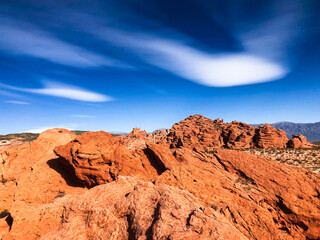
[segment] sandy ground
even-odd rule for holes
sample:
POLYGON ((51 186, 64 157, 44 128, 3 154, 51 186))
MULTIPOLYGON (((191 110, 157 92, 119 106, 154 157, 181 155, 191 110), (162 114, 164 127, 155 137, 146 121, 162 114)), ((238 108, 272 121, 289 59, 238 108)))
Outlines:
POLYGON ((307 168, 315 173, 320 174, 320 147, 313 149, 251 149, 245 150, 245 152, 249 152, 258 155, 283 163, 290 165, 307 168))
POLYGON ((0 142, 0 153, 9 149, 16 146, 20 145, 24 143, 23 141, 15 140, 3 140, 1 141, 0 142))

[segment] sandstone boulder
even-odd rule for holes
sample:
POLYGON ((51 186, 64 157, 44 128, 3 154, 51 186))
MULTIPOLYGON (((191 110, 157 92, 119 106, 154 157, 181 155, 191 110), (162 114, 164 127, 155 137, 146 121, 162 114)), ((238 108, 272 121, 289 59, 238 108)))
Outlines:
POLYGON ((11 229, 3 235, 1 239, 29 240, 37 238, 51 230, 52 226, 56 227, 60 220, 59 214, 62 210, 62 206, 53 208, 56 210, 49 210, 54 206, 53 202, 58 198, 75 194, 82 192, 84 188, 75 184, 76 178, 72 175, 68 175, 68 173, 53 151, 55 147, 66 144, 76 136, 69 131, 64 129, 51 129, 41 134, 38 139, 32 142, 23 144, 5 151, 0 154, 0 172, 1 176, 0 191, 0 212, 8 211, 12 219, 11 227, 8 222, 1 220, 0 232, 6 224, 11 229))
POLYGON ((278 130, 272 126, 268 124, 263 125, 265 126, 261 126, 256 129, 256 133, 253 140, 254 141, 256 146, 262 148, 286 148, 288 140, 286 133, 282 130, 278 130))
POLYGON ((60 226, 55 230, 42 237, 43 240, 76 239, 156 239, 236 239, 243 240, 247 238, 242 234, 223 217, 220 213, 209 207, 202 206, 195 197, 188 192, 165 185, 156 186, 149 182, 137 181, 130 177, 119 177, 117 181, 96 187, 80 195, 66 203, 64 208, 63 217, 60 226))
POLYGON ((301 134, 297 135, 292 135, 292 139, 291 139, 288 141, 287 146, 290 148, 313 148, 313 144, 312 144, 308 142, 307 143, 307 138, 301 134))
POLYGON ((106 132, 101 131, 99 132, 87 132, 78 137, 66 145, 58 147, 54 149, 55 153, 60 157, 65 165, 70 171, 71 174, 75 174, 81 183, 88 187, 92 187, 96 185, 114 181, 119 175, 128 176, 134 175, 143 180, 148 180, 153 181, 158 174, 157 171, 161 171, 157 167, 152 165, 157 163, 150 162, 142 149, 138 149, 131 152, 124 144, 112 137, 112 135, 106 132))

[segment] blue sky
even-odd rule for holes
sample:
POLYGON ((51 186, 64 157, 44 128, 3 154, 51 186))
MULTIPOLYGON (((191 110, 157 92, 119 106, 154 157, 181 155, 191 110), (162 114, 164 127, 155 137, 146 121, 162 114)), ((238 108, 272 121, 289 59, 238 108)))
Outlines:
POLYGON ((213 119, 222 118, 226 121, 236 120, 251 123, 276 122, 280 121, 309 122, 320 121, 320 67, 320 30, 319 1, 282 0, 274 1, 233 0, 219 1, 118 0, 98 1, 0 1, 0 134, 16 132, 39 131, 54 127, 84 130, 129 131, 135 126, 150 131, 160 128, 170 128, 174 123, 194 114, 201 114, 213 119))

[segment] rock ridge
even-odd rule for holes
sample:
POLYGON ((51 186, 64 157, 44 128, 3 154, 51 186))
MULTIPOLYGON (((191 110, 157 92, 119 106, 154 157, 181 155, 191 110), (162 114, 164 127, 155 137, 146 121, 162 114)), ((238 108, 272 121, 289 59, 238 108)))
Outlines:
POLYGON ((312 148, 313 144, 307 142, 306 138, 302 136, 298 137, 294 135, 292 139, 289 140, 283 130, 278 130, 268 124, 262 126, 256 127, 251 126, 251 125, 236 121, 232 121, 231 123, 226 123, 222 120, 218 119, 212 120, 201 115, 193 115, 173 125, 166 137, 167 142, 173 147, 184 146, 190 148, 200 148, 204 150, 209 150, 219 148, 239 149, 252 148, 284 148, 288 147, 293 148, 312 148))
POLYGON ((234 150, 218 149, 210 151, 205 151, 199 146, 190 148, 183 146, 171 147, 167 144, 157 144, 150 142, 145 142, 145 148, 128 149, 124 143, 113 138, 110 134, 102 132, 82 134, 66 145, 54 148, 56 153, 68 168, 72 170, 80 181, 86 186, 91 188, 97 185, 116 181, 121 176, 130 176, 139 181, 151 182, 158 186, 163 184, 185 190, 189 192, 198 199, 203 206, 214 208, 227 218, 230 223, 249 239, 309 239, 316 239, 320 237, 320 211, 319 186, 320 180, 319 176, 307 170, 289 166, 246 153, 234 150))
POLYGON ((307 239, 320 239, 320 176, 305 169, 293 167, 244 152, 235 150, 249 147, 256 148, 277 148, 286 147, 299 148, 312 147, 302 135, 296 135, 289 141, 284 134, 270 126, 253 127, 247 124, 235 121, 228 123, 218 119, 211 120, 200 115, 193 115, 176 124, 169 130, 160 130, 150 134, 137 128, 128 135, 115 137, 105 132, 87 132, 77 136, 65 129, 52 129, 41 134, 37 140, 8 149, 0 154, 2 183, 0 187, 0 212, 5 218, 0 218, 0 236, 3 240, 60 239, 264 239, 278 240, 307 239))

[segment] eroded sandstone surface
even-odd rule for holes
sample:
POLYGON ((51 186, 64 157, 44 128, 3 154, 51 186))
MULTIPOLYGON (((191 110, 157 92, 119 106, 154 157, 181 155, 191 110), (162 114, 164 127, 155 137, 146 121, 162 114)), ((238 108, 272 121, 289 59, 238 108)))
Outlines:
POLYGON ((252 148, 284 148, 288 147, 297 148, 310 148, 314 146, 307 142, 305 137, 299 135, 299 137, 293 136, 293 140, 289 140, 283 130, 279 130, 267 124, 263 125, 265 126, 256 127, 240 122, 234 121, 230 123, 224 123, 224 121, 219 119, 212 120, 200 115, 195 115, 189 117, 182 121, 173 125, 167 137, 169 143, 174 147, 185 146, 185 147, 206 149, 223 148, 237 149, 252 148))
POLYGON ((114 181, 121 175, 134 177, 136 179, 153 182, 157 185, 165 184, 188 191, 196 197, 203 204, 214 208, 225 217, 240 231, 247 237, 253 239, 306 239, 317 239, 320 235, 320 223, 319 176, 307 170, 288 166, 243 152, 221 149, 210 152, 200 151, 184 147, 172 148, 166 144, 157 144, 146 142, 146 148, 129 151, 123 144, 113 138, 110 134, 102 132, 84 134, 66 145, 57 147, 55 151, 71 172, 75 174, 82 184, 89 187, 114 181))
POLYGON ((1 140, 0 143, 0 152, 2 152, 10 149, 11 148, 18 146, 22 144, 23 144, 23 142, 18 140, 1 140))
MULTIPOLYGON (((220 120, 211 120, 196 114, 176 124, 169 130, 161 130, 151 134, 136 128, 130 135, 114 138, 111 134, 104 132, 88 132, 78 136, 64 129, 49 130, 41 134, 37 140, 16 147, 1 153, 0 216, 0 235, 2 239, 173 239, 320 239, 320 176, 306 169, 289 166, 251 154, 234 150, 234 148, 286 148, 289 141, 283 133, 267 125, 257 128, 238 122, 227 124, 220 120)), ((292 137, 303 143, 298 148, 309 144, 302 136, 292 137)))
POLYGON ((69 131, 64 129, 53 129, 42 133, 38 139, 32 142, 23 144, 5 151, 0 154, 0 174, 1 179, 0 188, 0 212, 7 211, 9 215, 1 218, 3 227, 7 226, 10 231, 3 231, 3 239, 35 239, 54 228, 60 222, 60 218, 63 205, 53 205, 52 203, 62 195, 76 194, 84 190, 84 188, 73 183, 74 180, 72 176, 68 176, 68 172, 64 168, 62 164, 57 158, 53 151, 54 147, 67 143, 73 139, 75 135, 69 131), (5 221, 12 218, 12 223, 5 221))
POLYGON ((228 222, 223 215, 209 207, 205 207, 198 202, 197 198, 188 192, 166 185, 161 185, 157 186, 149 182, 137 181, 133 178, 129 177, 119 177, 117 181, 96 187, 70 200, 65 206, 63 213, 63 218, 59 227, 55 230, 42 237, 43 240, 76 239, 191 239, 236 239, 243 240, 247 238, 228 222))
POLYGON ((288 139, 285 132, 283 130, 279 130, 268 124, 262 126, 256 127, 241 122, 233 121, 230 123, 226 123, 222 120, 218 119, 212 120, 201 115, 193 115, 173 125, 171 129, 159 130, 151 134, 149 134, 145 131, 135 128, 129 135, 123 136, 119 136, 118 139, 130 149, 142 148, 146 147, 145 142, 150 142, 160 144, 169 144, 173 148, 184 146, 184 147, 193 148, 210 151, 210 150, 219 148, 238 149, 261 148, 314 148, 313 144, 308 142, 306 138, 302 135, 293 135, 292 139, 288 139))

